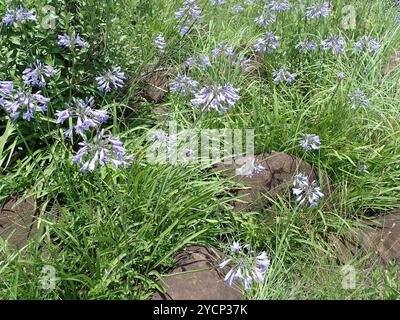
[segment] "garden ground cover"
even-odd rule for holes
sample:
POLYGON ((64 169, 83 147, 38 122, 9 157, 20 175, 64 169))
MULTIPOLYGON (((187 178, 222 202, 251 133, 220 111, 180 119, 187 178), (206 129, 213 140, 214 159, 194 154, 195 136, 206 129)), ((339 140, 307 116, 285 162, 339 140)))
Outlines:
POLYGON ((338 249, 344 242, 363 247, 359 229, 378 217, 398 215, 400 170, 399 145, 400 75, 397 59, 400 42, 400 8, 395 1, 364 1, 350 0, 322 1, 207 1, 152 1, 39 0, 35 1, 5 1, 0 4, 0 198, 3 204, 0 219, 0 299, 150 299, 156 290, 163 290, 160 280, 174 265, 174 256, 183 249, 195 245, 217 248, 231 258, 228 267, 235 267, 234 262, 243 262, 241 270, 258 271, 261 277, 236 274, 235 281, 247 299, 399 299, 398 264, 387 259, 382 263, 370 249, 353 250, 345 258, 338 249), (250 175, 239 182, 229 176, 216 173, 213 166, 195 162, 187 164, 149 163, 146 156, 151 144, 149 132, 158 137, 168 131, 170 122, 175 122, 179 129, 254 129, 255 154, 279 152, 305 162, 313 168, 315 185, 307 189, 299 182, 293 187, 293 175, 301 173, 294 170, 280 193, 261 193, 251 206, 238 211, 240 183, 255 181, 270 172, 264 162, 256 163, 250 175), (27 240, 15 239, 15 232, 5 228, 11 219, 18 225, 26 223, 30 231, 27 240), (347 270, 355 271, 355 285, 350 289, 343 285, 347 270), (55 286, 46 286, 47 270, 55 270, 55 286), (312 197, 297 202, 296 191, 312 197), (8 214, 20 204, 24 207, 16 215, 8 214), (243 257, 247 243, 254 251, 243 257), (210 97, 210 93, 217 92, 224 96, 210 97), (30 227, 29 216, 34 216, 34 224, 30 227), (28 217, 19 221, 22 213, 28 217))

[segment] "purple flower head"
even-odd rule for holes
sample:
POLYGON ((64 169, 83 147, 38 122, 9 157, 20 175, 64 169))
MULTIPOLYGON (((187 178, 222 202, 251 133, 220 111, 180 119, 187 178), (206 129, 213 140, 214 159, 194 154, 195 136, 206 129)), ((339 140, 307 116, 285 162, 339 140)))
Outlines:
POLYGON ((332 54, 343 54, 344 52, 346 43, 344 39, 333 35, 326 39, 321 41, 321 46, 322 50, 327 51, 331 51, 332 54))
POLYGON ((399 15, 395 17, 395 23, 400 24, 400 15, 399 15))
POLYGON ((266 8, 271 11, 279 12, 284 11, 289 11, 290 9, 290 4, 288 0, 282 0, 278 1, 270 1, 270 2, 266 4, 266 8))
POLYGON ((336 77, 337 81, 340 81, 338 82, 345 80, 346 78, 346 74, 342 72, 339 72, 336 77))
POLYGON ((98 90, 102 92, 107 92, 105 93, 111 92, 113 88, 116 89, 120 88, 124 86, 125 75, 124 73, 119 66, 117 66, 107 71, 102 75, 95 78, 98 84, 98 90))
POLYGON ((357 50, 361 50, 365 49, 367 51, 371 53, 374 53, 378 51, 381 46, 380 42, 376 39, 369 36, 365 36, 355 43, 355 47, 357 50))
POLYGON ((191 78, 184 75, 178 74, 174 81, 171 83, 171 87, 170 88, 172 92, 180 92, 181 95, 184 96, 188 95, 190 93, 194 94, 196 91, 194 90, 198 87, 199 83, 191 78))
POLYGON ((272 76, 273 74, 273 83, 275 84, 279 84, 282 82, 286 82, 287 84, 291 84, 295 79, 297 75, 288 71, 286 66, 284 65, 278 70, 273 69, 272 76))
POLYGON ((217 6, 223 5, 225 2, 225 0, 211 0, 211 4, 217 6))
POLYGON ((318 203, 324 196, 319 187, 317 186, 316 181, 312 181, 310 185, 308 177, 300 173, 294 177, 294 181, 292 191, 295 196, 297 201, 301 204, 308 201, 310 207, 317 207, 318 203))
POLYGON ((77 164, 84 162, 83 166, 80 168, 80 172, 94 171, 98 165, 103 166, 110 163, 116 168, 123 166, 127 169, 130 165, 129 162, 134 160, 133 156, 126 156, 126 150, 124 147, 122 142, 116 137, 110 135, 108 138, 104 137, 104 129, 100 130, 90 142, 84 135, 84 141, 79 144, 81 147, 76 154, 72 157, 72 161, 77 164))
POLYGON ((362 106, 368 106, 369 102, 369 101, 365 93, 366 92, 364 92, 360 90, 356 90, 356 91, 352 93, 349 95, 351 103, 352 103, 351 109, 354 110, 359 107, 362 106))
POLYGON ((221 56, 232 57, 234 54, 233 48, 227 45, 226 43, 222 42, 218 44, 216 48, 214 48, 213 53, 214 57, 217 58, 221 56))
POLYGON ((250 249, 250 245, 241 246, 238 242, 234 242, 231 246, 231 256, 220 263, 219 267, 223 269, 229 265, 230 269, 226 274, 224 281, 231 287, 234 281, 242 281, 245 290, 250 289, 253 282, 257 283, 261 283, 264 281, 266 273, 270 265, 270 260, 266 253, 263 250, 260 254, 256 255, 254 251, 250 249))
POLYGON ((2 101, 2 105, 9 114, 10 118, 14 121, 18 119, 22 115, 23 120, 31 121, 34 117, 35 113, 38 112, 43 113, 47 111, 47 105, 51 100, 41 95, 41 92, 33 93, 27 90, 17 89, 10 92, 8 96, 2 101))
POLYGON ((205 87, 199 91, 195 94, 195 98, 191 100, 192 104, 196 107, 201 108, 202 112, 209 110, 215 110, 220 112, 220 114, 223 114, 234 106, 236 102, 240 99, 239 93, 239 89, 233 88, 231 84, 225 84, 224 86, 218 85, 213 86, 205 87))
POLYGON ((299 142, 305 152, 311 150, 318 150, 321 144, 319 136, 314 134, 304 134, 304 139, 299 142))
MULTIPOLYGON (((65 105, 68 107, 64 110, 57 110, 55 114, 57 117, 56 123, 63 124, 67 119, 71 118, 76 119, 76 124, 74 127, 75 132, 78 134, 83 134, 91 128, 98 128, 103 123, 107 122, 109 117, 106 111, 94 109, 95 99, 92 97, 83 100, 74 98, 72 98, 73 106, 65 105)), ((72 130, 67 130, 64 134, 68 137, 72 135, 72 130)))
POLYGON ((263 28, 265 28, 272 24, 276 22, 276 16, 274 13, 270 12, 265 12, 260 16, 255 18, 255 20, 254 20, 257 25, 263 28))
POLYGON ((162 33, 161 33, 156 37, 155 41, 155 45, 157 49, 161 52, 164 52, 167 46, 165 39, 162 33))
POLYGON ((57 45, 72 49, 76 47, 80 47, 83 48, 88 46, 88 43, 81 38, 79 34, 72 33, 71 35, 66 34, 60 35, 58 35, 58 40, 57 45))
POLYGON ((44 87, 46 83, 46 78, 50 78, 50 77, 58 72, 58 71, 53 68, 53 67, 44 64, 38 60, 32 64, 27 68, 23 71, 23 75, 22 77, 23 81, 26 85, 31 86, 44 87))
POLYGON ((244 10, 243 6, 239 4, 235 4, 234 6, 233 4, 232 11, 237 14, 238 13, 242 12, 244 10))
POLYGON ((317 45, 315 42, 307 40, 305 40, 297 43, 296 47, 301 53, 305 53, 315 51, 317 47, 317 45))
POLYGON ((27 21, 32 22, 36 22, 37 18, 34 10, 28 10, 22 6, 21 6, 17 9, 9 9, 5 14, 2 19, 2 23, 7 26, 11 26, 15 23, 18 22, 22 22, 20 23, 27 21))
POLYGON ((211 63, 209 57, 205 55, 198 55, 200 56, 191 57, 186 60, 185 63, 189 68, 190 69, 192 69, 196 67, 200 69, 200 70, 204 70, 207 68, 205 67, 211 66, 211 63))
POLYGON ((328 17, 330 14, 332 5, 330 1, 328 1, 321 3, 317 3, 306 8, 306 16, 308 20, 315 19, 319 19, 322 17, 328 17))
POLYGON ((265 168, 259 164, 256 163, 254 156, 250 156, 245 159, 245 163, 239 168, 236 169, 236 174, 250 178, 254 176, 254 174, 258 174, 265 170, 265 168))
POLYGON ((199 20, 201 16, 201 10, 199 6, 197 5, 196 0, 185 0, 182 7, 178 10, 175 14, 176 19, 180 19, 186 16, 188 18, 190 17, 195 21, 199 20))
POLYGON ((267 51, 267 53, 272 53, 272 52, 279 47, 279 43, 280 37, 271 32, 267 32, 262 38, 257 39, 257 42, 254 47, 257 52, 263 52, 267 51))
POLYGON ((14 92, 13 82, 11 81, 0 81, 0 95, 4 95, 7 96, 14 92))

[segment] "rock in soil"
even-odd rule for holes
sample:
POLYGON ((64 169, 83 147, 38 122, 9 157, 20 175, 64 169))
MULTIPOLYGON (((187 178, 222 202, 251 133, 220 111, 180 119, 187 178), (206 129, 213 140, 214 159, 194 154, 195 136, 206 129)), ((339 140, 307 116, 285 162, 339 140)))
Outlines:
POLYGON ((383 68, 383 73, 384 75, 388 75, 389 74, 395 70, 400 67, 400 49, 397 49, 393 55, 390 58, 388 62, 383 68))
POLYGON ((156 103, 160 103, 165 99, 168 94, 169 90, 169 77, 177 71, 170 69, 157 69, 152 71, 143 77, 143 85, 142 96, 149 102, 156 103))
POLYGON ((400 209, 394 209, 389 213, 366 222, 364 228, 361 227, 353 232, 349 239, 344 240, 332 235, 330 237, 331 241, 337 250, 339 260, 343 263, 347 262, 360 252, 370 254, 385 266, 392 262, 400 263, 400 209))
POLYGON ((27 242, 36 232, 36 208, 34 200, 32 198, 28 198, 22 201, 18 196, 14 196, 3 204, 3 205, 0 209, 0 236, 3 240, 7 240, 11 246, 20 248, 24 246, 27 242))
POLYGON ((244 298, 238 287, 234 286, 230 287, 223 280, 225 275, 228 270, 223 270, 219 269, 218 264, 223 260, 223 254, 219 251, 215 249, 201 246, 191 246, 178 253, 175 258, 175 265, 169 274, 163 278, 162 284, 165 289, 165 293, 158 292, 153 295, 152 300, 243 300, 244 298))
MULTIPOLYGON (((292 187, 293 181, 295 175, 301 173, 309 177, 309 181, 318 180, 315 172, 312 166, 306 162, 294 156, 279 152, 273 152, 271 153, 263 153, 255 156, 255 163, 259 164, 265 168, 261 173, 255 174, 251 177, 242 176, 235 173, 236 169, 240 167, 246 159, 242 157, 237 158, 233 164, 221 164, 217 165, 217 170, 221 170, 226 174, 232 176, 235 181, 242 184, 247 188, 238 190, 237 193, 240 197, 241 201, 236 201, 233 208, 238 212, 243 210, 252 211, 256 210, 261 201, 263 207, 268 207, 268 201, 265 196, 273 197, 279 195, 289 195, 292 187)), ((329 191, 329 186, 325 186, 322 191, 327 195, 329 191)))

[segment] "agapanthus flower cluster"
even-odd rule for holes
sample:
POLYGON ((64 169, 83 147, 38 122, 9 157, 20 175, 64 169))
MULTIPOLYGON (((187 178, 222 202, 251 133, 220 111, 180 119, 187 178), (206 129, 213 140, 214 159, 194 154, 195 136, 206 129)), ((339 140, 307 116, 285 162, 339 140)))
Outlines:
POLYGON ((17 9, 8 9, 2 19, 2 23, 7 26, 11 26, 15 23, 27 21, 29 22, 33 22, 37 21, 37 18, 34 10, 29 10, 21 6, 17 9))
POLYGON ((355 43, 355 48, 358 50, 364 50, 364 49, 371 53, 376 53, 374 52, 378 51, 381 46, 380 42, 376 39, 369 36, 365 36, 355 43))
POLYGON ((249 244, 242 247, 239 243, 235 242, 231 245, 231 254, 229 258, 220 263, 219 267, 223 269, 227 266, 231 266, 224 279, 224 281, 231 287, 234 281, 241 281, 244 285, 244 290, 249 290, 253 282, 257 283, 261 283, 264 281, 266 273, 270 265, 270 260, 266 253, 263 250, 260 254, 256 255, 254 250, 251 249, 249 244))
POLYGON ((52 67, 43 63, 38 60, 35 62, 23 71, 23 75, 22 77, 23 81, 26 85, 31 86, 44 87, 46 84, 46 79, 49 78, 57 73, 57 70, 56 70, 52 67))
POLYGON ((290 9, 290 4, 288 0, 282 0, 278 1, 270 1, 270 2, 266 4, 266 8, 271 11, 279 12, 284 11, 289 11, 290 9))
POLYGON ((0 81, 0 95, 8 96, 9 95, 14 92, 14 85, 12 81, 0 81))
POLYGON ((337 81, 341 82, 342 81, 346 79, 347 78, 345 73, 341 72, 339 72, 336 77, 337 81))
POLYGON ((22 116, 23 120, 31 121, 35 117, 35 113, 38 112, 43 113, 47 111, 47 106, 50 101, 50 99, 43 96, 40 91, 35 93, 32 93, 30 88, 24 89, 13 89, 11 82, 2 82, 0 93, 4 95, 4 97, 0 99, 0 105, 8 112, 11 119, 15 121, 22 116))
POLYGON ((321 41, 321 46, 322 50, 327 51, 331 51, 332 54, 343 54, 345 50, 346 42, 343 38, 333 35, 328 38, 324 40, 321 41))
POLYGON ((254 156, 250 156, 246 158, 245 162, 241 167, 236 169, 236 174, 250 178, 254 176, 254 174, 258 174, 264 171, 265 169, 263 166, 256 162, 256 160, 254 156))
POLYGON ((270 12, 265 12, 260 16, 255 18, 255 20, 254 20, 256 24, 263 28, 265 28, 272 24, 276 22, 276 16, 274 13, 270 12))
POLYGON ((84 141, 79 143, 81 147, 76 154, 72 157, 72 161, 77 164, 84 162, 83 166, 80 168, 80 172, 94 171, 98 165, 103 166, 110 163, 116 168, 123 166, 126 168, 129 167, 129 162, 133 160, 133 156, 126 156, 126 150, 122 143, 118 138, 111 135, 108 138, 104 137, 104 128, 103 130, 98 131, 94 138, 90 142, 84 135, 84 141))
POLYGON ((156 37, 155 41, 155 45, 157 49, 161 52, 164 52, 167 46, 165 39, 162 33, 161 33, 156 37))
POLYGON ((214 5, 219 6, 224 4, 225 2, 225 0, 211 0, 211 4, 214 5))
POLYGON ((297 43, 296 47, 301 53, 305 53, 314 51, 317 49, 317 45, 315 42, 307 40, 304 40, 297 43))
POLYGON ((306 8, 306 16, 308 20, 315 19, 319 19, 322 17, 327 17, 330 15, 332 3, 328 1, 321 3, 317 3, 306 8))
POLYGON ((299 142, 305 152, 311 150, 315 150, 319 149, 320 145, 321 145, 320 138, 318 135, 312 134, 304 134, 303 140, 299 140, 301 141, 299 142))
POLYGON ((247 72, 250 72, 254 67, 251 59, 243 56, 237 56, 232 63, 234 65, 235 65, 239 64, 242 69, 247 72))
POLYGON ((257 39, 257 42, 254 47, 257 52, 264 52, 271 53, 276 49, 278 48, 279 44, 280 37, 275 35, 273 32, 268 32, 261 38, 257 39))
POLYGON ((199 20, 201 16, 201 10, 199 6, 197 4, 196 0, 185 0, 182 7, 178 10, 175 14, 176 19, 180 19, 184 18, 184 20, 183 25, 179 26, 178 27, 179 33, 183 36, 187 34, 190 30, 190 26, 199 20))
POLYGON ((219 56, 232 57, 234 54, 234 52, 232 47, 223 42, 222 42, 218 44, 216 48, 213 49, 213 54, 215 58, 221 57, 219 56))
POLYGON ((189 93, 194 94, 199 84, 198 82, 189 77, 184 75, 178 74, 174 80, 171 84, 170 89, 173 92, 179 92, 181 96, 185 96, 189 94, 189 93))
POLYGON ((220 114, 223 114, 234 106, 236 102, 240 99, 239 93, 239 89, 234 89, 230 83, 223 85, 218 85, 208 86, 195 93, 195 98, 191 100, 192 104, 203 111, 211 110, 215 110, 220 112, 220 114))
POLYGON ((301 204, 308 200, 309 207, 317 207, 318 203, 324 196, 320 189, 317 185, 316 181, 312 181, 310 184, 308 177, 300 173, 294 177, 292 192, 296 196, 296 200, 301 204))
MULTIPOLYGON (((64 110, 57 110, 55 114, 57 118, 56 123, 63 124, 66 120, 71 118, 76 119, 76 123, 73 129, 77 134, 83 134, 87 132, 90 128, 96 128, 100 127, 103 123, 107 122, 109 117, 107 112, 103 110, 99 110, 95 109, 95 101, 93 97, 83 99, 72 98, 73 104, 72 106, 67 104, 67 108, 64 110)), ((65 136, 69 137, 73 134, 73 130, 69 129, 65 132, 65 136)))
POLYGON ((111 92, 113 88, 116 89, 123 87, 125 79, 126 79, 125 74, 122 70, 120 66, 117 66, 107 71, 102 75, 95 78, 98 84, 98 89, 102 92, 107 92, 105 93, 111 92))
POLYGON ((233 4, 232 11, 235 13, 239 13, 243 11, 244 9, 244 7, 243 6, 239 4, 235 4, 234 6, 233 4))
POLYGON ((72 49, 76 47, 80 47, 83 48, 88 46, 88 43, 81 38, 79 33, 75 34, 76 33, 72 33, 71 35, 66 34, 60 35, 58 35, 58 40, 57 45, 72 49))
POLYGON ((366 106, 369 104, 369 100, 364 92, 360 90, 357 90, 355 91, 349 95, 351 103, 352 103, 351 109, 354 110, 359 107, 362 106, 366 106))
POLYGON ((199 55, 197 56, 188 58, 185 62, 185 66, 186 65, 190 68, 188 69, 192 69, 196 67, 202 70, 204 70, 209 66, 211 66, 211 62, 209 57, 205 55, 199 55))
POLYGON ((279 70, 277 70, 273 69, 272 73, 273 77, 273 83, 275 84, 279 84, 282 82, 286 82, 287 84, 291 84, 295 79, 297 75, 288 71, 286 66, 284 65, 283 64, 279 70))

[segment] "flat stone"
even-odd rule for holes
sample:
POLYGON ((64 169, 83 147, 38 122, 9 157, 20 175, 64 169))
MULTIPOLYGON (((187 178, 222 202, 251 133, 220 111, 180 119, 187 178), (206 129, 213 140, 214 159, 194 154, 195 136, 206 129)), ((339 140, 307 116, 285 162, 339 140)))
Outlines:
POLYGON ((338 256, 341 262, 345 263, 350 260, 356 255, 362 253, 367 253, 379 260, 383 265, 387 265, 393 262, 400 264, 400 209, 394 209, 389 213, 372 219, 365 222, 365 227, 361 227, 354 231, 352 235, 345 240, 330 236, 331 242, 333 243, 339 254, 338 256))
POLYGON ((4 203, 0 210, 0 237, 5 240, 7 240, 12 247, 23 247, 27 242, 36 232, 36 208, 34 200, 32 198, 28 198, 21 201, 21 200, 18 196, 14 196, 4 203))
MULTIPOLYGON (((307 176, 309 181, 318 180, 315 172, 312 166, 306 162, 294 156, 279 152, 273 152, 271 153, 263 153, 255 156, 255 162, 266 168, 261 173, 248 177, 236 174, 236 169, 240 167, 245 161, 246 157, 238 157, 233 164, 226 164, 222 163, 217 165, 217 169, 224 171, 224 173, 231 176, 237 182, 242 184, 246 187, 236 191, 242 201, 236 201, 234 205, 235 211, 249 210, 254 211, 261 202, 264 207, 268 206, 268 201, 265 196, 273 197, 279 195, 283 196, 286 195, 290 196, 292 186, 295 175, 301 173, 307 176)), ((329 187, 327 184, 323 189, 328 189, 322 191, 327 195, 329 187)))
POLYGON ((238 287, 234 286, 230 287, 223 280, 228 268, 221 270, 218 266, 223 259, 223 254, 219 251, 215 249, 201 246, 191 246, 178 253, 175 258, 175 265, 168 275, 164 276, 161 284, 165 287, 165 293, 158 292, 153 295, 152 300, 243 300, 244 298, 238 287))

